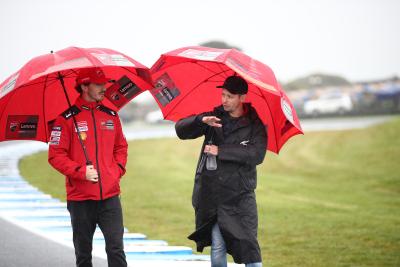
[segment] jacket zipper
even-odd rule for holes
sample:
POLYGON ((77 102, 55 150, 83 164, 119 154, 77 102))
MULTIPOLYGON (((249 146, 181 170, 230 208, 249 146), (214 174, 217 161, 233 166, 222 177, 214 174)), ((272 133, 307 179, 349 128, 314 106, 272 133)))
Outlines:
POLYGON ((94 126, 95 141, 95 145, 96 163, 97 169, 99 182, 100 192, 100 199, 103 200, 102 186, 101 182, 100 167, 98 159, 98 144, 97 135, 96 122, 94 114, 94 110, 92 109, 91 108, 91 112, 93 120, 94 126))

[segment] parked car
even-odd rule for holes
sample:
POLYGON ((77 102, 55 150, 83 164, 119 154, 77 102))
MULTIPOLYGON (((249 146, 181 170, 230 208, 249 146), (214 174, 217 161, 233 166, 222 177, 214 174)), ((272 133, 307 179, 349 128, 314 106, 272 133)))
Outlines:
POLYGON ((155 110, 157 111, 152 111, 148 113, 145 117, 145 121, 148 123, 153 124, 162 123, 164 120, 163 114, 162 114, 161 110, 155 110))
POLYGON ((338 114, 342 115, 351 111, 352 111, 354 106, 350 96, 348 94, 338 93, 330 94, 324 95, 318 98, 319 99, 309 100, 304 103, 304 113, 307 115, 317 116, 323 114, 338 114))

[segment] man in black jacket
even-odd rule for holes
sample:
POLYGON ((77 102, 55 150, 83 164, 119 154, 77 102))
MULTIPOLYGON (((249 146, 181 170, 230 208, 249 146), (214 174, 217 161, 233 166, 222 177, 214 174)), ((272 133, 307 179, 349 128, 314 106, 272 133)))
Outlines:
POLYGON ((261 164, 265 156, 267 145, 267 139, 266 128, 259 118, 255 109, 249 104, 244 102, 248 89, 247 81, 238 76, 229 76, 222 86, 216 86, 222 89, 222 105, 212 111, 188 117, 177 122, 175 126, 177 135, 181 139, 193 139, 204 135, 205 137, 196 172, 192 201, 196 218, 196 231, 188 237, 196 242, 198 251, 202 252, 205 246, 211 246, 211 263, 213 267, 227 266, 226 253, 232 254, 235 263, 245 263, 247 267, 262 267, 260 249, 257 239, 258 217, 254 190, 257 182, 256 165, 261 164))

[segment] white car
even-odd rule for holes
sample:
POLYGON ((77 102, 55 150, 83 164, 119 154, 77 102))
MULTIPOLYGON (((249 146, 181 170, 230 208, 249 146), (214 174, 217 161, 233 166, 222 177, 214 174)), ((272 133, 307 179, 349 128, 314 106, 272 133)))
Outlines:
POLYGON ((324 95, 317 99, 309 100, 304 103, 304 114, 309 115, 317 116, 321 114, 331 114, 336 113, 342 115, 349 112, 353 110, 353 104, 351 99, 349 95, 345 94, 335 93, 337 94, 330 94, 324 95))
POLYGON ((152 111, 150 112, 145 116, 145 120, 147 123, 154 124, 163 122, 164 118, 162 112, 159 110, 155 110, 157 111, 152 111))

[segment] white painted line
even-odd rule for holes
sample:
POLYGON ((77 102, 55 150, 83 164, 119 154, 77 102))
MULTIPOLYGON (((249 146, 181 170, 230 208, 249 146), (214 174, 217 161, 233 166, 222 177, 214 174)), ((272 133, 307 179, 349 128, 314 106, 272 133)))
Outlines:
POLYGON ((146 246, 168 246, 168 244, 166 241, 160 240, 142 240, 134 241, 124 240, 124 246, 125 248, 129 247, 146 246))
POLYGON ((29 225, 30 223, 31 227, 33 227, 37 228, 38 227, 46 228, 47 230, 47 227, 71 227, 71 222, 69 221, 29 221, 29 225))
MULTIPOLYGON (((124 233, 124 239, 134 239, 139 240, 147 238, 146 235, 139 233, 124 233)), ((52 233, 52 236, 57 236, 55 237, 60 238, 66 240, 72 240, 72 232, 58 232, 56 233, 52 233)), ((98 231, 94 233, 94 240, 104 240, 104 237, 102 233, 98 231)))
POLYGON ((19 216, 30 217, 38 217, 45 216, 50 217, 69 216, 69 212, 68 211, 58 210, 53 211, 49 210, 31 211, 30 210, 26 211, 22 210, 0 210, 0 214, 4 216, 13 217, 19 216))
POLYGON ((23 194, 25 195, 17 194, 0 194, 0 201, 5 200, 11 200, 16 199, 20 200, 29 199, 49 199, 53 198, 49 195, 45 194, 23 194))
POLYGON ((3 208, 25 208, 28 210, 32 208, 44 208, 42 209, 49 208, 65 208, 66 210, 66 203, 58 202, 26 202, 20 201, 22 202, 1 202, 0 205, 0 209, 3 208))
POLYGON ((127 253, 131 252, 134 253, 159 253, 172 252, 191 253, 192 251, 193 250, 189 247, 181 246, 140 246, 142 247, 134 246, 129 246, 123 250, 127 253))
MULTIPOLYGON (((174 261, 172 260, 168 261, 158 260, 154 259, 156 260, 128 260, 128 266, 137 267, 135 266, 146 267, 197 267, 210 267, 210 262, 208 261, 174 261)), ((231 267, 243 267, 246 265, 242 265, 229 263, 228 266, 231 267)))
POLYGON ((0 187, 0 194, 7 193, 11 192, 10 193, 14 192, 16 193, 25 192, 29 193, 30 192, 40 192, 39 189, 35 188, 36 187, 32 187, 28 186, 30 187, 0 187))
POLYGON ((24 181, 13 181, 5 180, 1 181, 0 179, 0 187, 3 186, 11 185, 15 186, 24 185, 29 185, 28 182, 24 181))

